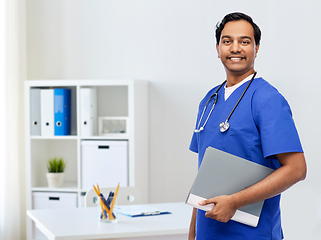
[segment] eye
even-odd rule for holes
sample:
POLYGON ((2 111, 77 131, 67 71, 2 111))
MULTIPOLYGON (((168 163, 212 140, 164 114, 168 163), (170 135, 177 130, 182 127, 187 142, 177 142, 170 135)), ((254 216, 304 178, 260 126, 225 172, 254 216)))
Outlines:
POLYGON ((250 41, 248 40, 242 40, 241 43, 243 45, 249 45, 250 43, 250 41))
POLYGON ((227 45, 228 44, 232 43, 231 42, 230 40, 226 39, 221 41, 223 42, 222 43, 227 45))

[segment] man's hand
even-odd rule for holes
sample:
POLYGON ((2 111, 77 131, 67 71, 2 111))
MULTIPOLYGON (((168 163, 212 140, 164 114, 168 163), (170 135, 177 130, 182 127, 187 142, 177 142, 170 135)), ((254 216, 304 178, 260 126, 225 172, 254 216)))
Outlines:
POLYGON ((211 211, 206 212, 205 216, 215 219, 221 222, 227 222, 235 215, 236 210, 244 206, 264 200, 270 198, 279 194, 287 189, 297 182, 305 178, 307 170, 304 154, 299 152, 292 153, 285 153, 276 155, 281 165, 281 167, 276 170, 266 178, 259 182, 239 192, 229 195, 220 196, 199 202, 200 205, 206 205, 211 203, 215 204, 211 211))
POLYGON ((200 205, 206 205, 214 202, 214 206, 212 210, 206 212, 205 217, 211 218, 221 222, 227 222, 233 217, 235 213, 238 208, 233 200, 232 196, 227 195, 224 195, 209 199, 199 202, 200 205))

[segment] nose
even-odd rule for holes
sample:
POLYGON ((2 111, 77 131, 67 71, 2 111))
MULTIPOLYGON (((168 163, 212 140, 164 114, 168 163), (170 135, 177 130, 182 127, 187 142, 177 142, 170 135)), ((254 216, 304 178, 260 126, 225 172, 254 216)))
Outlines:
POLYGON ((240 53, 241 51, 241 47, 239 43, 237 42, 239 41, 233 41, 233 42, 230 46, 230 52, 233 53, 240 53))

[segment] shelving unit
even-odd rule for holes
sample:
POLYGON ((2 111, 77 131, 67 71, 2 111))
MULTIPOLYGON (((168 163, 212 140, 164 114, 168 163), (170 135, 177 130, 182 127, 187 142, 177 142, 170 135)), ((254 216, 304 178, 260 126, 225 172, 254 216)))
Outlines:
MULTIPOLYGON (((50 192, 54 193, 63 192, 76 193, 77 197, 78 207, 84 207, 84 196, 87 190, 82 188, 81 184, 82 172, 81 165, 82 161, 81 152, 81 140, 124 140, 128 141, 128 186, 134 186, 139 189, 142 195, 144 202, 148 203, 148 96, 148 84, 146 81, 130 80, 30 80, 25 82, 25 117, 26 171, 26 205, 27 209, 33 209, 32 202, 32 196, 33 192, 50 192), (32 136, 30 129, 30 90, 33 88, 66 88, 71 89, 71 135, 67 136, 32 136), (99 116, 116 117, 128 117, 128 128, 126 134, 99 136, 97 133, 92 136, 82 136, 80 125, 80 88, 96 88, 97 98, 97 126, 99 116), (68 161, 65 173, 64 185, 60 188, 49 188, 47 184, 46 175, 46 163, 48 159, 55 157, 62 157, 68 161)), ((27 235, 28 239, 32 239, 32 227, 31 220, 27 219, 27 235)))

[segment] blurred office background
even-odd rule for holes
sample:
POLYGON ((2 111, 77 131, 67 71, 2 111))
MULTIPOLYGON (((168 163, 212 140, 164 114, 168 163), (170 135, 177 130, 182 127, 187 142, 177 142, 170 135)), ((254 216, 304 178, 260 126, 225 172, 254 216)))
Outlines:
POLYGON ((13 139, 10 143, 3 136, 1 140, 3 148, 1 160, 2 174, 7 158, 11 161, 10 179, 2 177, 0 181, 1 198, 0 209, 15 203, 14 215, 0 211, 0 232, 6 232, 16 239, 24 239, 26 214, 24 200, 25 195, 24 177, 25 173, 24 158, 24 128, 23 81, 42 79, 140 79, 149 81, 149 135, 149 197, 151 203, 184 201, 197 172, 197 155, 188 150, 189 144, 195 124, 198 103, 208 90, 225 79, 225 71, 216 53, 214 34, 215 25, 229 12, 240 11, 250 15, 262 30, 262 40, 255 68, 259 74, 275 86, 289 101, 305 152, 308 168, 308 178, 282 194, 282 217, 285 239, 297 240, 308 239, 321 239, 321 165, 320 156, 321 114, 319 110, 321 101, 321 49, 320 44, 321 2, 317 0, 275 0, 263 1, 247 0, 243 1, 177 0, 57 0, 53 1, 35 0, 9 0, 4 7, 2 19, 6 20, 0 29, 8 34, 2 38, 1 46, 8 46, 7 57, 2 59, 0 67, 6 66, 8 70, 3 72, 2 78, 11 80, 1 90, 9 89, 7 99, 12 110, 6 119, 10 126, 8 135, 13 139))

